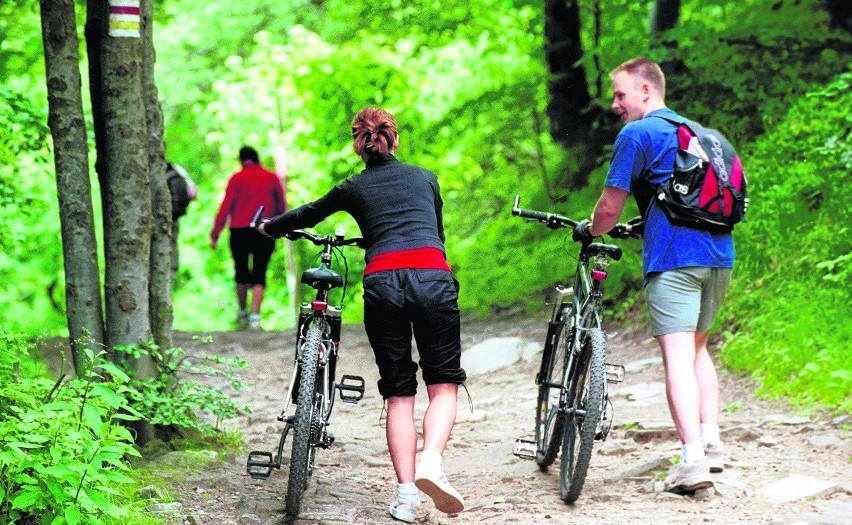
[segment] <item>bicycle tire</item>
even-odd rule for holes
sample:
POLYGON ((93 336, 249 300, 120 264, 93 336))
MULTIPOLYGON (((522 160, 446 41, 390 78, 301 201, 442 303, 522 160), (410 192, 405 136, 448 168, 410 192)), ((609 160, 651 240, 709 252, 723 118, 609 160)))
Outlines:
POLYGON ((565 307, 561 314, 561 318, 553 338, 554 344, 549 357, 543 354, 543 359, 548 359, 549 363, 543 363, 539 378, 539 387, 536 412, 536 462, 541 470, 545 470, 555 461, 562 443, 562 437, 564 432, 565 416, 559 409, 559 404, 561 393, 561 384, 567 364, 566 339, 570 330, 566 320, 573 319, 573 307, 565 307))
POLYGON ((562 499, 569 504, 575 503, 583 488, 591 458, 593 445, 602 413, 605 373, 605 339, 602 330, 598 328, 584 330, 580 339, 581 351, 569 384, 569 413, 566 418, 562 448, 560 476, 560 491, 562 499))
POLYGON ((303 493, 306 489, 314 446, 312 438, 311 425, 315 408, 315 390, 321 341, 322 337, 319 328, 310 328, 307 333, 302 349, 301 362, 301 375, 298 388, 298 397, 299 403, 295 411, 292 448, 287 492, 285 500, 286 514, 291 517, 297 517, 300 511, 303 493))

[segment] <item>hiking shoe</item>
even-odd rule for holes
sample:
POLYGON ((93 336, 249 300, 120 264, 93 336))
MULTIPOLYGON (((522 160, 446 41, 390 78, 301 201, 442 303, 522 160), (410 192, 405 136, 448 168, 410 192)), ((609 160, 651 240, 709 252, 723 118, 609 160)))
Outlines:
POLYGON ((423 492, 432 499, 437 510, 449 514, 457 514, 464 510, 464 501, 461 496, 450 484, 442 470, 440 458, 428 457, 424 460, 422 455, 417 466, 415 476, 415 484, 419 490, 423 492))
POLYGON ((245 330, 249 325, 249 313, 245 310, 239 310, 235 322, 238 330, 245 330))
POLYGON ((724 469, 725 454, 724 447, 721 443, 709 443, 704 447, 705 457, 709 467, 709 471, 712 473, 718 473, 723 471, 724 469))
POLYGON ((412 523, 416 520, 418 511, 420 506, 418 502, 401 501, 399 500, 390 504, 388 510, 392 517, 403 522, 412 523))
POLYGON ((669 476, 665 480, 664 491, 680 494, 696 491, 700 489, 709 488, 713 486, 713 482, 710 473, 709 467, 707 461, 701 461, 690 463, 680 463, 673 466, 670 470, 669 476))
POLYGON ((260 315, 252 313, 248 318, 248 326, 250 330, 262 330, 260 323, 260 315))

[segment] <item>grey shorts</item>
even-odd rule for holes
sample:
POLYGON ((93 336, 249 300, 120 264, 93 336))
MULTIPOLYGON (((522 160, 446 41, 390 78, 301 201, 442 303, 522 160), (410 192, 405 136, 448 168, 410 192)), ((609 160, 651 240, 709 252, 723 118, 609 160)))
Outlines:
POLYGON ((732 268, 698 267, 688 267, 669 271, 649 274, 645 290, 653 336, 679 332, 707 332, 713 323, 723 300, 731 279, 732 268))

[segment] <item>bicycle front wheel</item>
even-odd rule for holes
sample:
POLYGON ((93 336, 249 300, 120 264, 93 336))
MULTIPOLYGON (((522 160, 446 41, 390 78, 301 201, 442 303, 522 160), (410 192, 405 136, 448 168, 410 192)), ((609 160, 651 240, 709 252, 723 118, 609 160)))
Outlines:
POLYGON ((312 439, 311 423, 314 417, 315 407, 315 390, 321 342, 321 331, 316 328, 310 328, 307 333, 301 352, 301 375, 298 388, 298 405, 295 412, 293 440, 290 464, 288 487, 285 502, 287 515, 293 517, 299 515, 303 493, 306 489, 315 446, 312 439))
POLYGON ((569 381, 569 400, 563 439, 560 476, 560 490, 562 499, 570 504, 577 500, 583 487, 590 462, 593 445, 602 413, 605 375, 605 339, 602 330, 597 327, 582 331, 580 339, 580 351, 569 381))
POLYGON ((561 445, 565 422, 565 415, 560 410, 561 385, 567 363, 566 342, 570 329, 567 323, 572 317, 570 308, 565 308, 552 336, 545 344, 551 345, 550 349, 546 349, 542 357, 543 361, 539 374, 539 387, 536 414, 536 462, 542 471, 550 466, 556 459, 561 445))

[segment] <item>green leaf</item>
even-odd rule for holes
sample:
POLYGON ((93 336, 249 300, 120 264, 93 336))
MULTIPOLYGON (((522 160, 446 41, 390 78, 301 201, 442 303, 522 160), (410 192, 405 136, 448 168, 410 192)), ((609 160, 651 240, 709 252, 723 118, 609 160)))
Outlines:
POLYGON ((83 415, 86 426, 92 430, 96 436, 100 437, 102 434, 102 430, 103 422, 98 408, 90 404, 86 404, 83 408, 83 415))
POLYGON ((37 489, 33 490, 28 488, 21 491, 12 501, 12 507, 19 509, 26 509, 31 507, 35 503, 41 499, 41 494, 37 489))
POLYGON ((75 505, 65 509, 64 516, 69 525, 76 525, 80 523, 81 517, 81 513, 78 507, 75 505))

